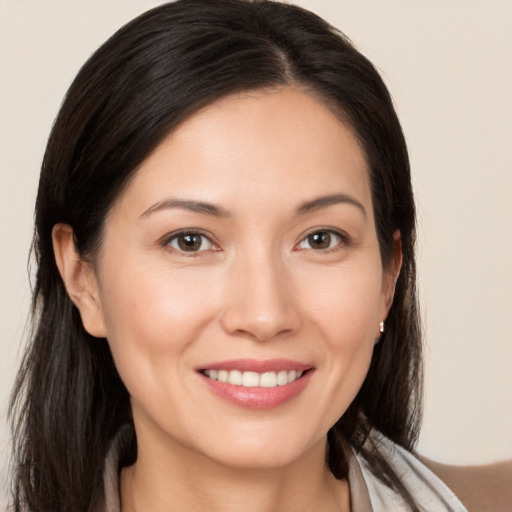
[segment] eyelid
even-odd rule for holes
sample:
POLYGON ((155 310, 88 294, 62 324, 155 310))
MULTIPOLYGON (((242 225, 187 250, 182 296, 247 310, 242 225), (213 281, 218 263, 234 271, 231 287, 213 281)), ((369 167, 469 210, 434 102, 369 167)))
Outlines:
POLYGON ((333 252, 342 248, 350 244, 351 239, 348 234, 338 229, 329 227, 321 227, 321 226, 310 230, 301 236, 299 242, 295 245, 294 250, 309 250, 314 251, 320 253, 326 253, 333 252), (298 247, 308 239, 306 238, 316 233, 328 233, 335 236, 341 240, 335 246, 324 249, 304 248, 298 247))
POLYGON ((199 228, 186 228, 184 229, 180 229, 167 234, 161 238, 159 244, 163 247, 165 247, 179 254, 189 257, 193 257, 205 252, 213 250, 216 251, 220 250, 219 246, 212 235, 199 228), (184 251, 177 247, 172 247, 171 243, 179 237, 185 235, 196 235, 207 239, 210 245, 208 248, 195 251, 184 251))

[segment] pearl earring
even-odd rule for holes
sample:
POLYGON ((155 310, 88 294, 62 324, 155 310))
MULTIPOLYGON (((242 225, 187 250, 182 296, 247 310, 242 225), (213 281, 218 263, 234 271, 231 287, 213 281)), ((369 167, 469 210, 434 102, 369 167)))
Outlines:
POLYGON ((380 333, 384 333, 384 321, 381 321, 379 325, 379 329, 380 333))

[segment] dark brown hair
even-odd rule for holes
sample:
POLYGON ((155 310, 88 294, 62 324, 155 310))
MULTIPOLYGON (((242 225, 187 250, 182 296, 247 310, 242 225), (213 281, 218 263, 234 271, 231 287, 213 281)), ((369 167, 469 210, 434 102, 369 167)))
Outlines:
MULTIPOLYGON (((389 265, 394 231, 401 232, 403 263, 382 341, 376 346, 368 376, 352 404, 329 432, 329 466, 337 477, 347 476, 342 444, 347 441, 361 451, 388 485, 396 487, 416 510, 412 499, 374 447, 365 442, 373 428, 407 449, 413 448, 419 428, 421 395, 421 345, 415 286, 415 212, 406 144, 389 93, 373 65, 339 32, 314 14, 295 6, 270 1, 224 0, 183 0, 157 7, 124 26, 90 57, 69 89, 51 133, 42 165, 36 208, 33 250, 38 267, 33 297, 33 333, 15 384, 10 410, 14 436, 14 510, 51 511, 90 511, 101 493, 104 456, 113 437, 122 425, 131 421, 128 393, 117 373, 106 340, 93 339, 84 329, 78 312, 68 296, 54 261, 51 234, 54 224, 61 222, 72 225, 78 250, 83 259, 92 259, 101 245, 103 222, 111 205, 141 163, 170 131, 197 109, 233 92, 294 84, 318 96, 352 128, 364 150, 368 163, 377 230, 383 265, 389 265)), ((132 458, 137 454, 134 438, 132 458)))

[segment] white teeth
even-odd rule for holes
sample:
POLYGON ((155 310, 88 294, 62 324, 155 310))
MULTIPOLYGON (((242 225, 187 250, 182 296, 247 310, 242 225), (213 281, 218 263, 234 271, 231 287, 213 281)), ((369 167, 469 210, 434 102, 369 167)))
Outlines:
POLYGON ((258 373, 254 372, 244 372, 243 375, 242 385, 245 387, 258 387, 260 383, 260 377, 258 373))
POLYGON ((260 387, 276 387, 277 385, 277 377, 275 372, 267 372, 260 375, 260 387))
POLYGON ((278 386, 282 386, 293 382, 302 376, 303 371, 289 370, 291 371, 282 370, 278 372, 270 372, 260 373, 248 371, 244 372, 237 370, 204 370, 203 373, 211 379, 216 380, 234 385, 246 387, 261 387, 270 388, 278 386))
POLYGON ((288 382, 288 373, 286 370, 282 370, 277 373, 277 384, 280 385, 286 385, 288 382))
POLYGON ((239 386, 240 385, 242 385, 242 375, 241 371, 233 370, 229 372, 229 374, 227 382, 231 384, 239 386))

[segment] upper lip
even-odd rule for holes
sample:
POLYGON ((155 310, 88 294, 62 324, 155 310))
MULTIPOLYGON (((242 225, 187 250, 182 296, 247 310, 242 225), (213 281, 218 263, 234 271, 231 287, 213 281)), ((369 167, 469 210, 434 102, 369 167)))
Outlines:
POLYGON ((205 365, 198 368, 198 371, 210 370, 238 370, 242 372, 249 371, 259 373, 271 372, 272 371, 276 372, 284 370, 291 371, 289 370, 304 371, 312 368, 312 365, 287 359, 270 359, 266 360, 248 359, 235 359, 233 360, 220 361, 205 365))

